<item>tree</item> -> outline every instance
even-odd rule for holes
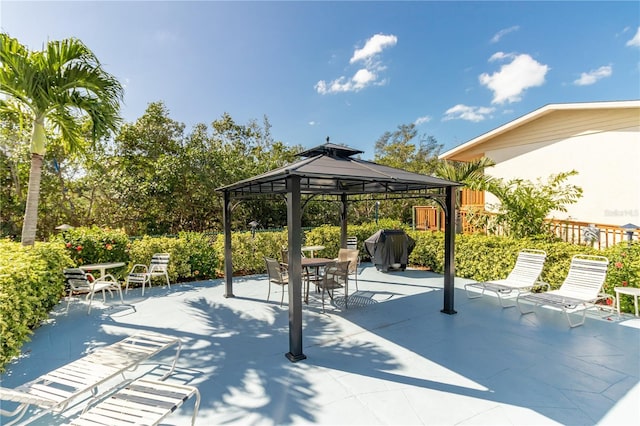
[[[436,166],[435,175],[441,178],[461,183],[466,187],[472,190],[489,190],[489,185],[492,180],[492,178],[484,173],[486,168],[496,165],[492,160],[486,157],[482,157],[468,162],[464,162],[443,160]],[[462,224],[461,206],[462,202],[462,192],[460,187],[456,191],[456,232],[463,233]]]
[[[568,178],[577,174],[577,170],[551,175],[545,184],[539,178],[536,183],[521,179],[513,179],[505,182],[499,178],[490,183],[490,192],[494,194],[500,202],[498,206],[498,223],[504,226],[507,233],[518,238],[543,235],[548,233],[544,226],[544,222],[548,215],[555,211],[567,212],[566,205],[575,203],[582,195],[582,188],[565,183]]]
[[[374,159],[377,163],[386,165],[392,167],[429,175],[433,173],[439,161],[438,156],[442,147],[433,136],[419,135],[413,123],[411,124],[400,124],[395,132],[386,132],[375,142],[375,155]],[[413,141],[419,136],[417,144]]]
[[[438,156],[442,147],[433,136],[419,135],[415,124],[400,124],[394,132],[386,132],[375,142],[375,153],[374,160],[378,163],[392,167],[426,175],[433,174],[438,163]],[[385,201],[380,203],[380,216],[383,217],[399,219],[405,222],[410,222],[412,217],[412,205],[417,200],[405,200]],[[364,202],[352,205],[354,221],[367,221],[372,220],[375,209],[375,202]]]
[[[43,51],[30,51],[17,40],[4,33],[0,33],[0,90],[7,98],[0,98],[0,111],[11,111],[21,115],[29,114],[32,119],[32,130],[30,143],[31,159],[28,189],[22,233],[22,245],[33,245],[36,237],[40,188],[43,159],[46,152],[48,128],[60,135],[66,150],[73,152],[85,149],[82,133],[82,118],[90,119],[93,140],[98,139],[115,130],[120,122],[119,111],[123,93],[121,84],[103,69],[96,56],[79,40],[74,38],[48,42]]]

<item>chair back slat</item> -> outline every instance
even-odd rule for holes
[[[588,255],[575,255],[572,259],[568,274],[559,290],[564,294],[573,295],[577,298],[584,299],[595,299],[600,293],[606,277],[609,262],[607,258],[602,256]]]
[[[515,266],[507,277],[507,281],[522,284],[527,284],[534,285],[542,273],[546,257],[546,252],[541,250],[531,249],[523,249],[518,255]]]
[[[348,236],[347,239],[347,249],[358,249],[357,242],[357,236]]]
[[[150,263],[150,273],[164,272],[168,270],[168,266],[170,258],[170,254],[166,253],[157,253],[152,256]]]
[[[75,290],[86,290],[91,289],[91,285],[89,281],[86,273],[84,270],[77,268],[68,268],[63,270],[63,274],[65,277],[68,286]]]

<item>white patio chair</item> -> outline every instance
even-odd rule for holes
[[[546,252],[542,250],[532,249],[523,249],[519,253],[514,266],[507,278],[483,282],[478,282],[465,284],[465,290],[468,297],[473,299],[482,297],[487,290],[496,293],[502,308],[513,307],[516,305],[508,305],[504,303],[503,296],[507,297],[516,292],[515,298],[521,293],[528,292],[535,287],[544,286],[549,290],[549,284],[539,281],[544,265],[546,257]],[[478,288],[482,290],[480,293],[468,291],[472,287]]]
[[[587,309],[595,306],[598,301],[609,299],[613,300],[613,296],[601,292],[606,276],[609,262],[606,257],[590,255],[575,255],[572,259],[567,276],[559,289],[540,293],[519,294],[516,301],[521,314],[526,314],[534,312],[536,306],[552,306],[562,309],[571,328],[584,324]],[[573,324],[568,311],[574,313],[582,310],[582,319]],[[532,310],[526,312],[522,307],[521,301],[531,302],[533,306]]]
[[[145,287],[147,283],[150,288],[153,277],[165,277],[168,287],[171,288],[168,273],[168,266],[170,258],[170,253],[157,253],[153,255],[149,266],[142,264],[135,264],[125,279],[125,294],[128,293],[129,284],[132,283],[141,285],[142,289],[142,295],[144,295]]]
[[[66,280],[66,284],[68,292],[68,301],[66,311],[68,313],[71,299],[74,293],[79,294],[86,294],[85,299],[89,301],[88,312],[91,313],[91,304],[96,292],[102,292],[103,296],[103,301],[106,301],[105,291],[108,291],[112,296],[112,291],[117,291],[123,304],[123,300],[120,283],[111,275],[107,274],[98,279],[94,279],[93,275],[78,268],[68,268],[63,271]]]

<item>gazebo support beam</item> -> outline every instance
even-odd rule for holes
[[[340,223],[341,228],[340,247],[342,248],[346,248],[347,240],[347,227],[348,221],[347,217],[348,205],[348,198],[346,192],[341,195],[341,200]]]
[[[224,296],[225,298],[234,297],[232,280],[233,278],[231,234],[231,199],[229,191],[225,191],[224,194],[223,217],[224,235],[224,270],[226,283],[225,284],[225,291]]]
[[[455,253],[455,231],[456,209],[455,201],[457,188],[453,186],[446,187],[445,228],[445,236],[444,247],[445,251],[444,264],[444,306],[441,312],[448,314],[456,314],[454,307],[454,299]]]
[[[303,353],[302,334],[302,277],[301,254],[302,241],[300,176],[289,176],[287,179],[287,214],[289,258],[288,270],[289,282],[288,288],[289,308],[289,352],[284,355],[292,362],[296,362],[307,358]]]

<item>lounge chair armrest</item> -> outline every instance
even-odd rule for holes
[[[546,282],[542,281],[537,281],[532,288],[532,290],[534,289],[538,289],[543,287],[547,289],[544,291],[549,291],[551,288],[550,284]]]
[[[39,397],[30,393],[22,392],[11,389],[0,387],[0,400],[4,401],[8,401],[31,405],[36,405],[42,407],[52,407],[56,405],[56,402],[46,398]],[[4,416],[11,416],[16,414],[16,412],[11,413],[3,410],[0,410]]]

